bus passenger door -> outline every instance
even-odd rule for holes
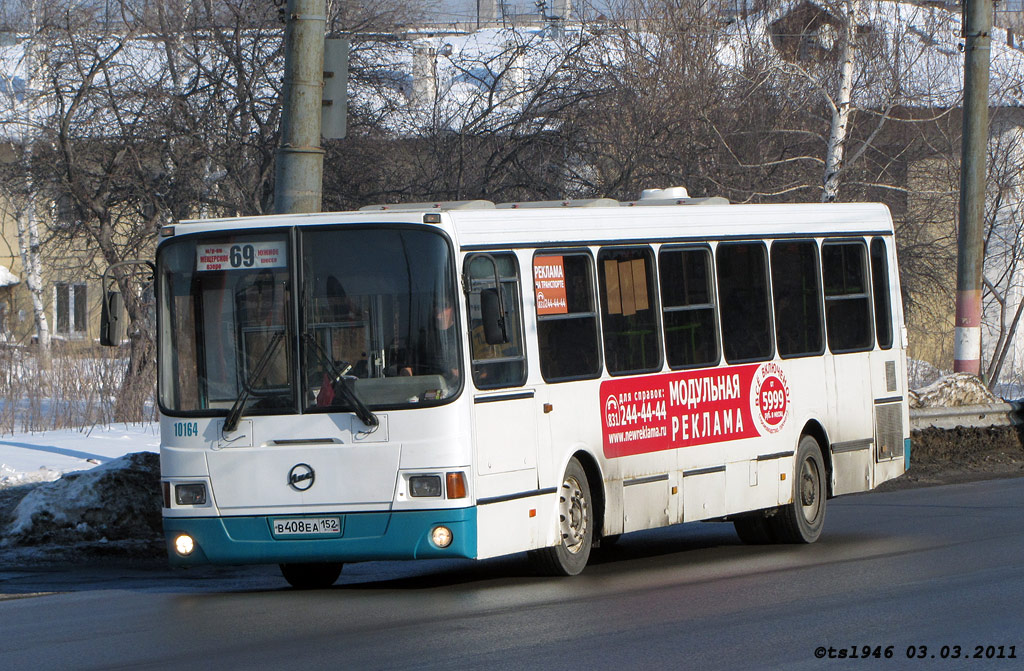
[[[829,377],[832,425],[829,435],[831,446],[822,446],[823,450],[832,448],[834,495],[861,491],[871,488],[871,457],[873,441],[872,394],[870,355],[862,354],[844,354],[832,356],[832,373]]]
[[[468,335],[473,393],[473,429],[478,520],[478,556],[485,557],[540,546],[539,534],[525,515],[538,488],[537,469],[537,400],[535,390],[524,386],[527,377],[518,263],[514,253],[473,254],[466,259],[464,281],[466,289]]]
[[[874,373],[871,353],[875,346],[867,248],[863,240],[838,240],[822,242],[822,271],[828,348],[832,355],[832,374],[829,380],[831,408],[829,435],[833,466],[833,491],[835,495],[866,490],[871,487],[872,448],[874,443],[872,377]]]

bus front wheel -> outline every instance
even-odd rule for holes
[[[332,586],[339,577],[343,567],[342,563],[325,562],[323,563],[284,563],[279,565],[282,575],[291,586],[297,589],[323,589]]]
[[[793,500],[791,504],[780,508],[779,513],[770,519],[777,542],[784,543],[814,543],[820,535],[824,524],[827,494],[826,473],[820,447],[815,439],[807,434],[800,438],[796,457]]]
[[[587,564],[593,544],[594,524],[593,502],[588,480],[585,472],[578,460],[574,458],[569,461],[558,494],[558,525],[559,543],[553,547],[531,551],[531,556],[537,569],[545,575],[570,576],[579,574]]]

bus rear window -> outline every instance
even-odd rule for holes
[[[871,256],[872,278],[875,312],[876,334],[880,348],[885,349],[891,349],[893,342],[893,333],[891,307],[889,297],[889,283],[887,258],[885,241],[881,238],[874,238],[871,242]]]

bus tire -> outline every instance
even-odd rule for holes
[[[279,565],[282,575],[289,584],[296,589],[304,590],[313,589],[323,589],[332,586],[339,576],[342,570],[343,564],[339,562],[325,562],[321,563],[283,563]]]
[[[753,545],[762,545],[776,542],[771,521],[763,513],[758,512],[733,519],[733,525],[738,536],[744,544]]]
[[[571,576],[579,574],[587,564],[592,550],[594,534],[594,520],[593,501],[586,473],[578,461],[574,458],[569,461],[559,490],[558,515],[559,543],[553,547],[531,551],[530,555],[538,571],[544,575],[561,576]]]
[[[771,518],[772,528],[778,543],[813,543],[819,538],[824,524],[827,494],[826,473],[820,447],[816,439],[808,435],[803,435],[799,441],[795,464],[795,475],[793,485],[793,503],[779,508],[779,514]]]

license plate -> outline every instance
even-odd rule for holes
[[[276,519],[272,521],[272,530],[275,537],[304,536],[341,536],[341,522],[339,517],[306,517],[304,518],[288,518]]]

